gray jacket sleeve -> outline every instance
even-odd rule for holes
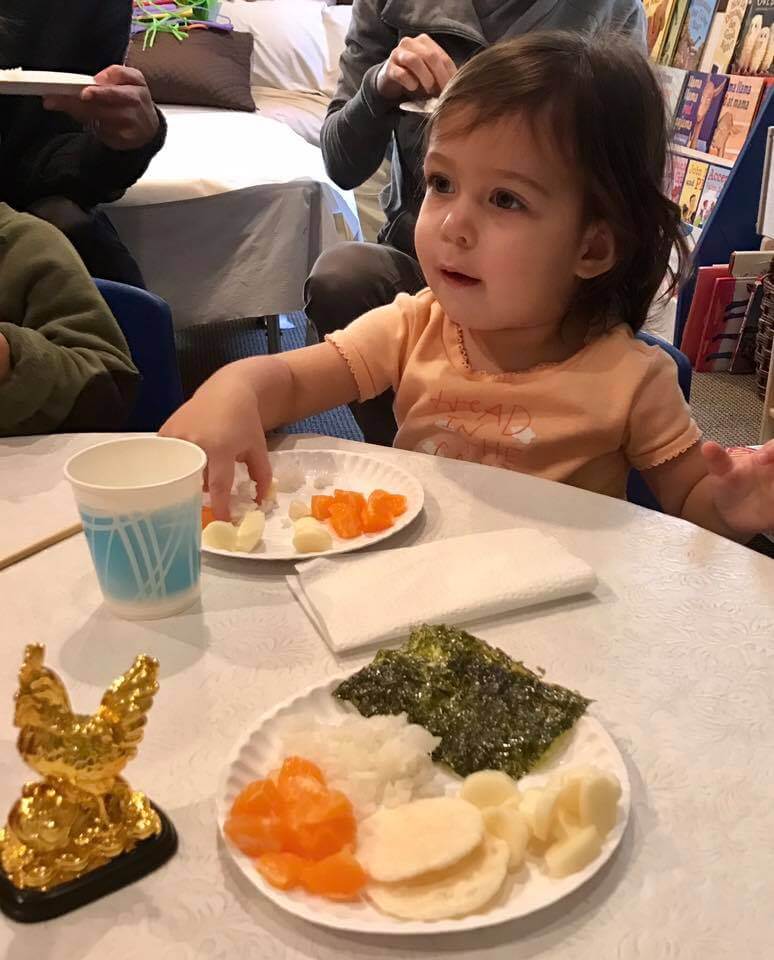
[[[339,64],[339,81],[321,130],[321,147],[327,173],[336,184],[345,189],[353,189],[367,180],[378,168],[384,159],[392,134],[397,104],[380,96],[376,88],[376,75],[398,42],[398,34],[383,23],[379,15],[385,0],[354,0],[351,25],[347,36],[346,47]]]

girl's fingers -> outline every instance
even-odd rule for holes
[[[211,505],[215,519],[229,521],[231,517],[230,512],[230,501],[234,475],[234,461],[232,456],[219,456],[214,455],[209,458],[208,469],[208,482]]]
[[[774,465],[774,439],[766,443],[755,455],[757,461],[760,465],[765,466]]]
[[[255,448],[247,453],[244,460],[250,477],[256,484],[256,500],[260,503],[264,498],[269,488],[272,477],[272,473],[267,454],[265,449]]]
[[[703,444],[702,449],[702,453],[708,468],[711,474],[718,477],[722,477],[733,471],[733,461],[727,451],[716,443],[709,441]]]

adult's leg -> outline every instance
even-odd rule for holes
[[[116,281],[145,289],[145,284],[138,265],[120,239],[108,217],[99,209],[85,211],[71,200],[59,195],[38,200],[28,208],[28,212],[54,225],[70,240],[92,276],[96,278]]]
[[[427,284],[416,260],[395,248],[372,243],[346,242],[332,247],[318,258],[305,285],[305,311],[320,337],[341,328],[370,309],[390,303],[399,292],[415,293]],[[362,404],[352,404],[352,411],[368,442],[391,447],[397,429],[392,409],[394,395],[391,389],[378,397]]]

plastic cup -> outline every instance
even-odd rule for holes
[[[200,595],[200,565],[202,476],[207,457],[199,447],[186,441],[155,436],[141,436],[100,443],[72,456],[65,465],[64,474],[71,484],[106,605],[118,616],[129,619],[148,619],[168,616],[189,607]]]

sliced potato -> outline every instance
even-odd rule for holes
[[[594,826],[601,837],[606,836],[613,828],[617,820],[617,805],[622,793],[620,784],[615,777],[606,773],[598,772],[593,776],[584,777],[580,782],[579,793],[579,820],[582,826]]]
[[[236,538],[237,530],[231,523],[223,521],[211,521],[204,529],[202,533],[202,544],[213,549],[232,551],[236,550]]]
[[[550,876],[558,878],[577,872],[582,869],[598,856],[601,850],[601,837],[594,826],[587,826],[571,833],[565,840],[555,843],[548,847],[544,854],[546,867]]]
[[[579,830],[581,826],[578,818],[570,813],[558,803],[552,827],[552,839],[555,841],[564,841],[573,833]]]
[[[298,552],[303,553],[321,552],[330,549],[333,543],[331,534],[325,526],[312,517],[302,517],[294,523],[293,545]]]
[[[309,516],[311,512],[309,504],[300,500],[294,500],[289,504],[288,515],[292,521],[296,521],[304,517]]]
[[[485,827],[488,833],[501,839],[508,844],[509,854],[508,869],[512,871],[520,867],[524,859],[530,835],[530,829],[526,819],[514,805],[503,805],[487,808],[482,811]]]
[[[405,881],[433,871],[444,869],[456,863],[479,846],[485,834],[482,814],[474,805],[455,797],[438,797],[418,800],[393,808],[382,808],[361,823],[358,830],[357,859],[373,880],[386,883]]]
[[[534,836],[541,841],[547,841],[551,836],[557,801],[560,791],[560,787],[551,784],[542,788],[535,788],[525,791],[522,795],[519,810],[525,818]]]
[[[265,516],[263,512],[259,510],[250,510],[242,519],[236,531],[236,550],[243,552],[249,552],[255,549],[261,541],[265,525]]]
[[[492,770],[482,770],[467,776],[463,782],[460,795],[465,800],[482,809],[490,807],[497,807],[506,801],[518,796],[518,789],[515,781],[502,771]]]
[[[451,867],[423,875],[411,881],[399,883],[370,883],[366,892],[378,909],[390,915],[409,920],[431,921],[464,916],[486,905],[499,891],[506,877],[509,854],[508,846],[503,840],[487,835],[472,852]]]

